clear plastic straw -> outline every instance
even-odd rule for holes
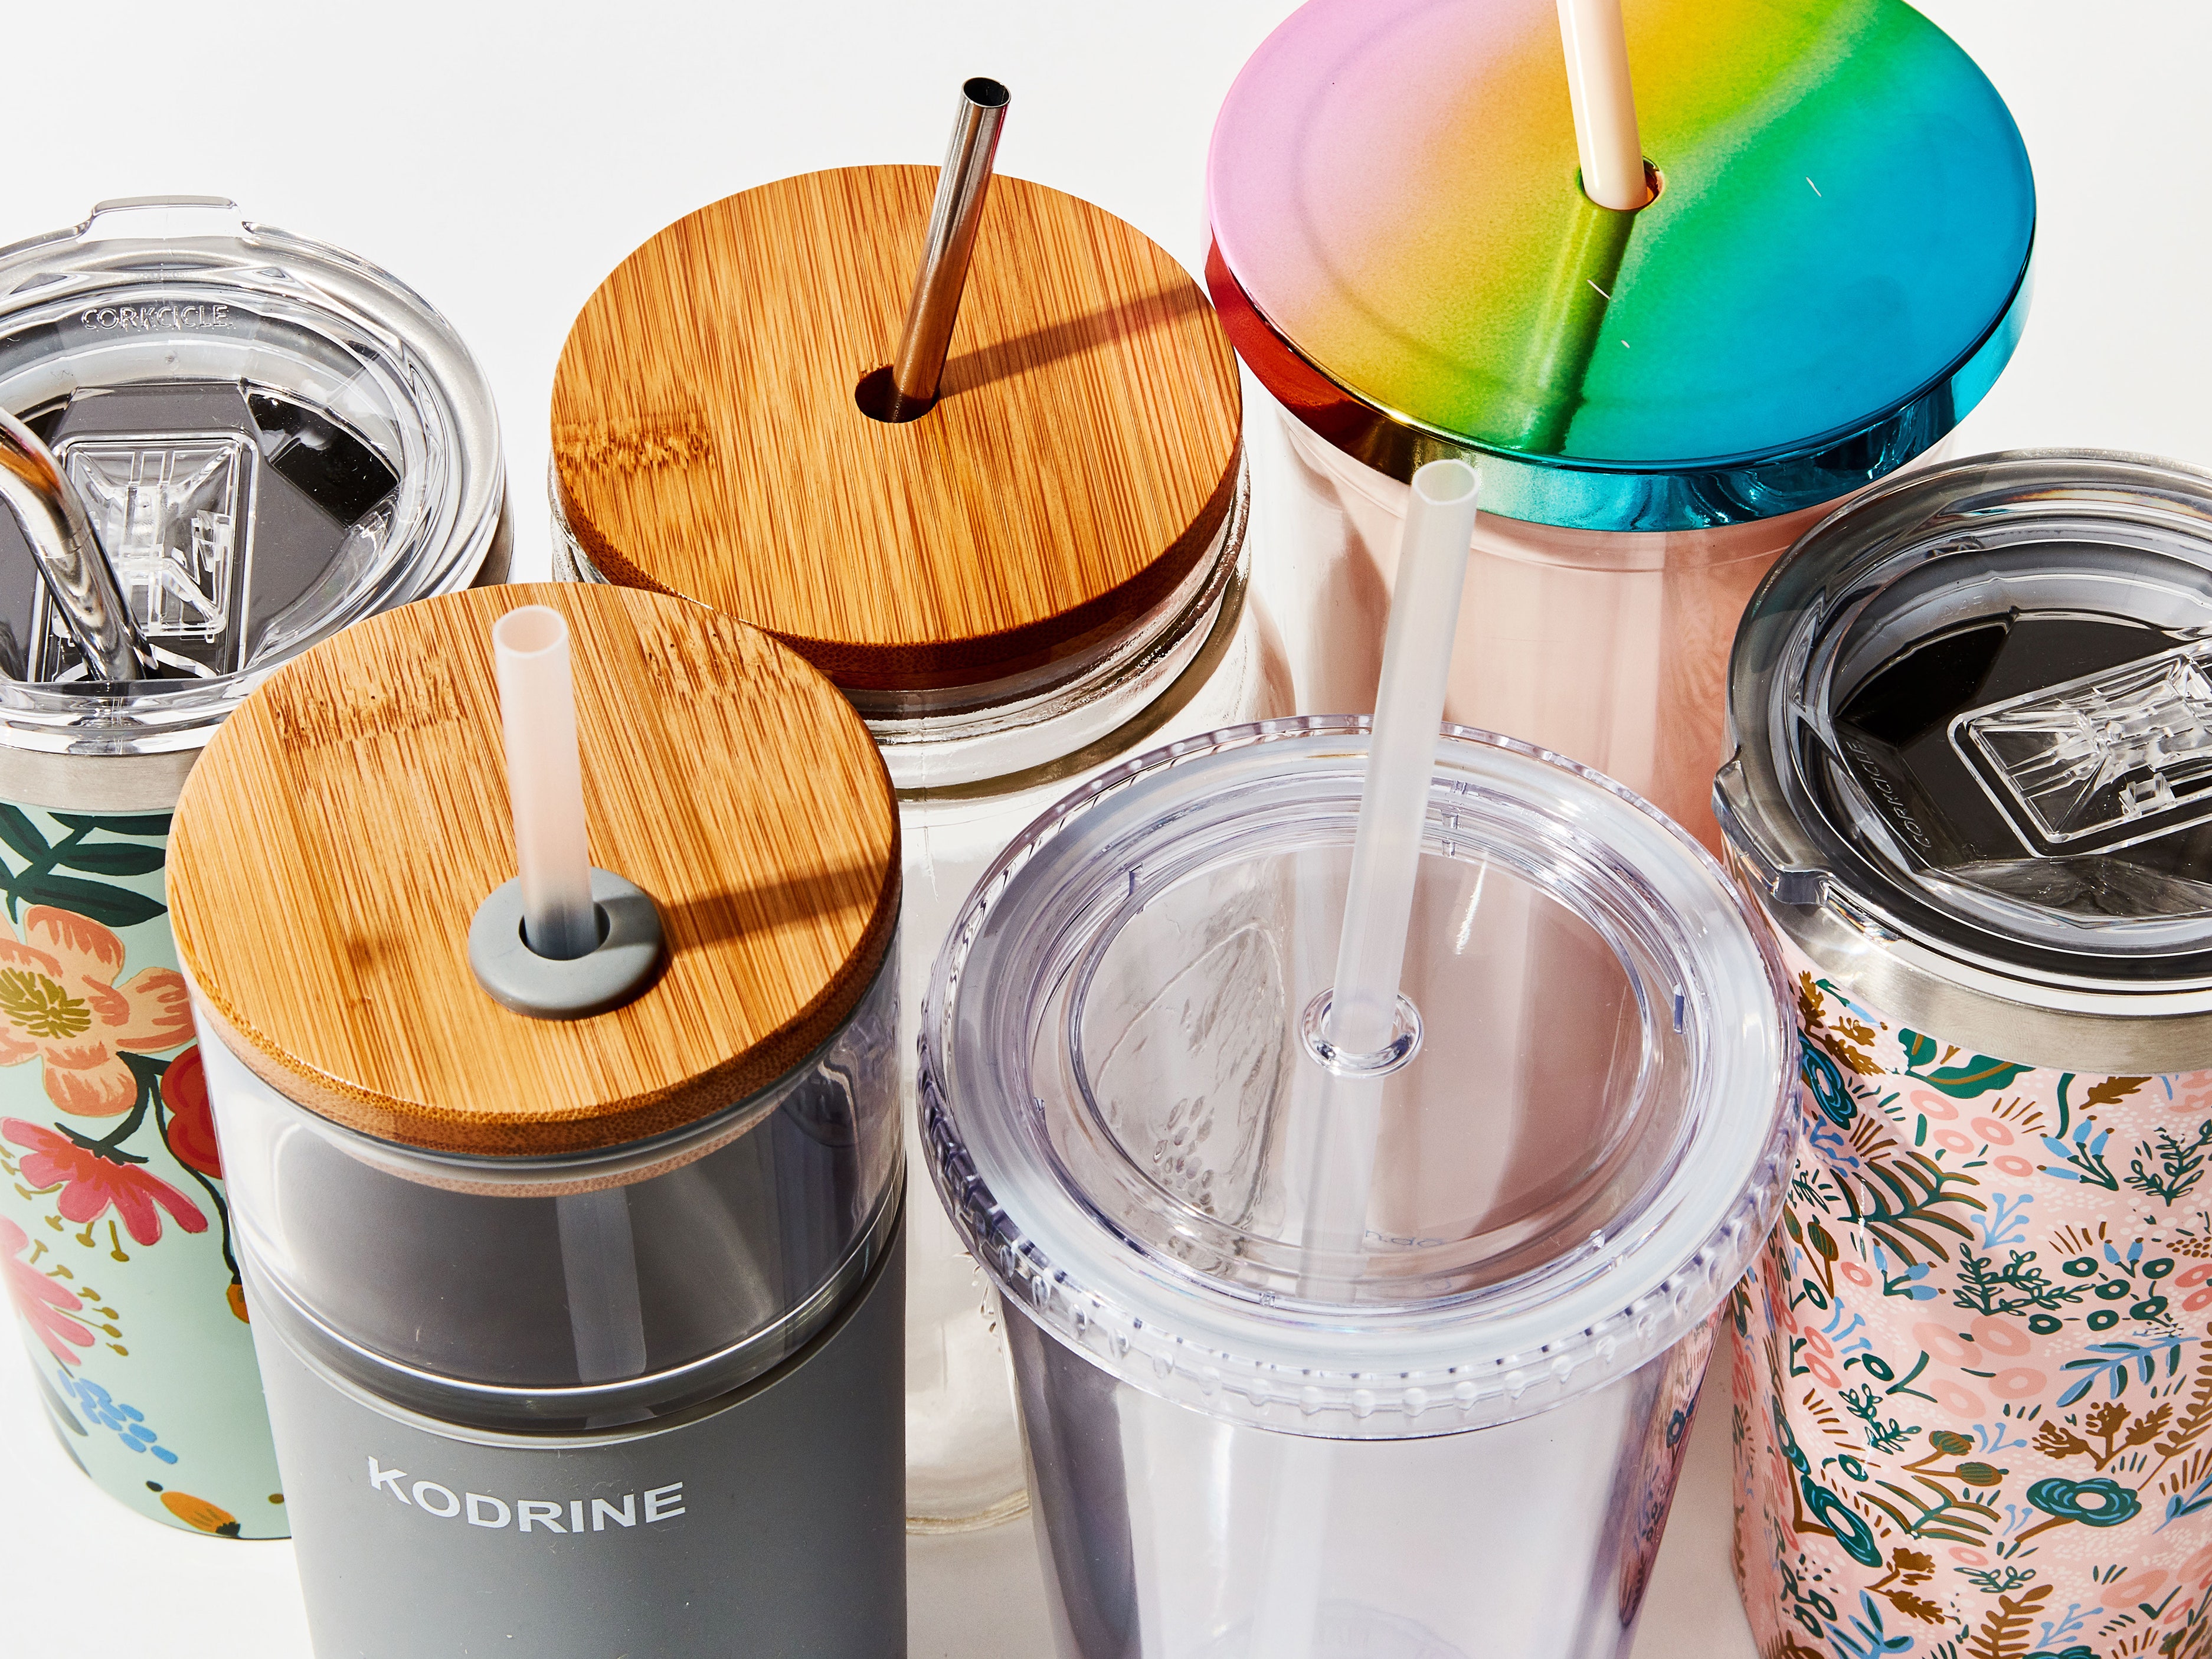
[[[492,635],[524,914],[524,942],[539,956],[563,960],[582,957],[599,945],[598,921],[590,890],[590,860],[582,793],[568,625],[559,612],[546,605],[529,605],[508,611],[495,624]]]
[[[1366,780],[1356,829],[1344,924],[1324,1035],[1334,1047],[1350,1057],[1376,1054],[1390,1041],[1419,858],[1419,849],[1475,516],[1479,478],[1462,460],[1429,462],[1413,475],[1388,624]]]
[[[1475,520],[1479,477],[1463,461],[1430,462],[1415,473],[1401,538],[1334,978],[1322,1036],[1338,1056],[1315,1123],[1304,1238],[1309,1251],[1346,1242],[1356,1254],[1364,1245],[1379,1133],[1383,1075],[1375,1067],[1397,1032],[1399,990],[1460,605]],[[1322,1587],[1329,1501],[1328,1442],[1285,1435],[1268,1522],[1266,1582],[1246,1649],[1247,1659],[1311,1659]],[[1324,1294],[1322,1285],[1301,1283],[1302,1295]]]

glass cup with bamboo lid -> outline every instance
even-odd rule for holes
[[[1000,848],[1070,786],[1132,752],[1238,721],[1290,712],[1288,683],[1271,626],[1247,588],[1245,469],[1237,362],[1204,293],[1162,248],[1114,215],[1048,186],[990,173],[1006,88],[981,79],[967,83],[945,167],[871,166],[810,173],[743,191],[678,221],[627,258],[585,306],[563,349],[554,386],[552,489],[558,567],[575,577],[680,593],[754,623],[828,673],[867,721],[896,784],[905,842],[907,984],[899,1062],[911,1090],[919,983],[956,907]],[[909,1278],[908,1516],[916,1529],[989,1525],[1024,1507],[1021,1454],[994,1293],[941,1214],[926,1206],[915,1212]]]
[[[895,1069],[899,827],[887,775],[858,718],[821,676],[757,629],[669,596],[550,583],[454,594],[373,619],[299,659],[254,694],[210,748],[180,800],[169,890],[236,1206],[241,1256],[317,1651],[726,1654],[733,1628],[768,1652],[893,1653],[904,1644],[902,1169]]]

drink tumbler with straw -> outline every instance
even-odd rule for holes
[[[922,1101],[932,1179],[1006,1305],[1056,1640],[1062,1659],[1139,1655],[1358,1659],[1620,1656],[1631,1643],[1721,1304],[1768,1230],[1787,1164],[1779,969],[1727,877],[1682,831],[1615,784],[1510,739],[1437,725],[1472,479],[1454,462],[1418,474],[1376,732],[1353,716],[1261,722],[1159,750],[1093,780],[1027,830],[980,884],[938,962],[923,1018]]]
[[[1790,552],[1754,599],[1731,661],[1730,717],[1740,749],[1719,776],[1715,803],[1739,866],[1758,889],[1796,985],[1804,1133],[1787,1206],[1737,1321],[1738,1572],[1761,1651],[1908,1650],[2116,1656],[2199,1653],[2212,1631],[2212,1237],[2205,1150],[2212,1146],[2212,474],[2146,458],[2053,451],[1979,457],[1892,483],[1824,523]]]
[[[203,746],[268,672],[362,616],[504,574],[503,473],[489,387],[449,325],[411,289],[349,253],[240,220],[228,203],[195,198],[104,203],[80,227],[0,250],[0,1256],[50,1422],[66,1452],[101,1488],[151,1519],[221,1537],[282,1538],[289,1528],[240,1291],[229,1197],[162,891],[171,809]]]
[[[1461,454],[1480,465],[1484,489],[1448,716],[1523,738],[1602,769],[1718,847],[1705,797],[1722,754],[1724,662],[1741,607],[1771,560],[1836,501],[1935,447],[1990,386],[2023,326],[2035,210],[2027,154],[2002,100],[1962,51],[1899,0],[1626,0],[1626,44],[1599,0],[1313,0],[1285,21],[1245,66],[1220,112],[1209,161],[1210,288],[1238,352],[1281,404],[1291,485],[1260,586],[1276,599],[1304,708],[1370,708],[1405,481],[1427,459]],[[1617,91],[1579,149],[1566,68],[1588,54]],[[1649,178],[1636,181],[1609,149],[1634,148],[1638,122]],[[1622,58],[1634,72],[1632,109],[1618,85]],[[1562,56],[1562,16],[1579,52]]]
[[[1006,89],[980,79],[966,88],[945,167],[860,167],[784,179],[714,204],[663,231],[624,260],[585,307],[562,352],[553,392],[553,490],[562,562],[578,576],[687,595],[773,632],[828,674],[866,718],[897,785],[903,830],[908,1000],[898,1052],[910,1080],[921,981],[957,905],[1007,840],[1079,780],[1157,743],[1291,709],[1272,628],[1246,592],[1246,498],[1237,362],[1200,288],[1132,226],[1073,197],[989,171]],[[1007,1518],[1024,1504],[1020,1448],[994,1295],[935,1206],[916,1210],[909,1255],[909,1518],[917,1529],[964,1528]]]
[[[904,1650],[900,1152],[894,1067],[898,826],[888,779],[860,722],[826,680],[757,630],[671,597],[550,585],[455,595],[373,620],[292,663],[251,697],[212,747],[180,800],[170,888],[231,1184],[311,1630],[320,1654],[895,1654]]]

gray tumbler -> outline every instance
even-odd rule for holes
[[[169,891],[234,1195],[239,1244],[319,1655],[817,1653],[872,1658],[903,1653],[902,1169],[894,1058],[899,851],[892,790],[863,725],[825,678],[750,627],[668,596],[568,585],[475,591],[379,617],[298,659],[249,699],[198,769],[179,806]],[[599,944],[566,959],[532,948],[530,825],[503,787],[490,631],[503,613],[535,602],[566,618]],[[518,801],[528,793],[509,722],[508,775]]]

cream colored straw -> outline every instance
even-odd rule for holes
[[[1642,208],[1650,199],[1632,84],[1620,0],[1557,0],[1584,191],[1599,206],[1626,211]]]
[[[582,793],[568,625],[557,610],[531,605],[507,612],[494,626],[492,635],[524,915],[523,941],[539,956],[567,961],[586,954],[599,944],[598,919],[590,889],[590,863]]]

